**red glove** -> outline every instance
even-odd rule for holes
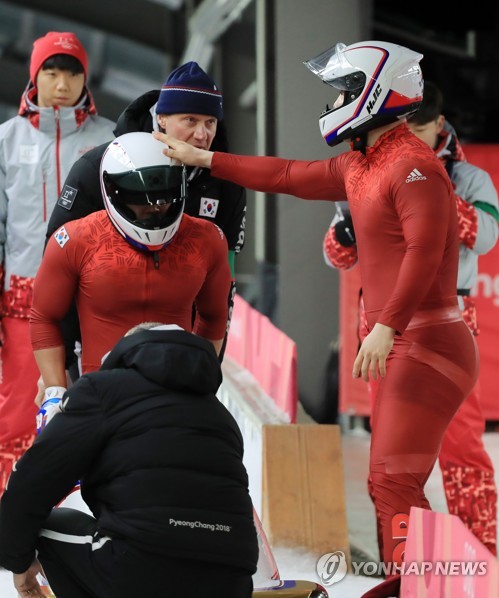
[[[326,232],[323,243],[323,248],[325,256],[333,267],[344,270],[349,269],[355,265],[358,259],[356,245],[352,245],[348,247],[342,245],[337,241],[334,224]]]
[[[458,234],[460,242],[469,249],[473,248],[476,242],[478,226],[478,218],[476,210],[473,205],[460,198],[458,195],[454,194],[456,202],[458,217]]]

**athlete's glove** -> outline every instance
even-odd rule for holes
[[[39,435],[41,432],[55,415],[61,412],[61,405],[62,397],[67,388],[56,386],[52,386],[45,389],[45,396],[36,418],[37,432]]]
[[[351,216],[348,208],[343,209],[339,203],[336,203],[336,213],[325,235],[323,242],[323,253],[326,264],[331,267],[346,270],[351,268],[357,263],[357,251],[355,235]]]
[[[352,219],[350,213],[344,213],[334,224],[335,235],[337,240],[339,244],[345,247],[350,247],[356,243],[356,239]]]

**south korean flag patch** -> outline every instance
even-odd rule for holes
[[[63,226],[54,234],[54,238],[61,248],[63,248],[70,238],[64,226]]]
[[[215,218],[218,210],[219,200],[215,199],[202,197],[200,205],[199,215],[204,217]]]

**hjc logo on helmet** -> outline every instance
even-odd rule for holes
[[[381,94],[382,93],[382,89],[380,84],[378,84],[374,90],[372,99],[367,103],[366,107],[369,114],[371,113],[374,107],[377,100]]]
[[[395,122],[409,116],[417,110],[422,100],[422,74],[419,65],[422,55],[402,46],[388,42],[366,41],[347,46],[343,43],[339,43],[306,62],[307,68],[342,95],[336,94],[336,98],[343,98],[343,102],[337,102],[320,115],[319,122],[322,135],[329,146],[334,146],[345,140],[359,139],[375,127]],[[366,99],[367,87],[369,85],[369,94]]]

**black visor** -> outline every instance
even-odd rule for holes
[[[185,167],[179,166],[162,166],[148,167],[112,174],[105,171],[102,176],[111,201],[119,200],[124,203],[139,205],[162,203],[172,203],[186,199],[186,178]]]
[[[331,85],[337,89],[345,91],[352,91],[361,90],[364,88],[366,81],[366,75],[362,71],[358,71],[349,74],[342,77],[339,77],[327,82],[330,86]]]

